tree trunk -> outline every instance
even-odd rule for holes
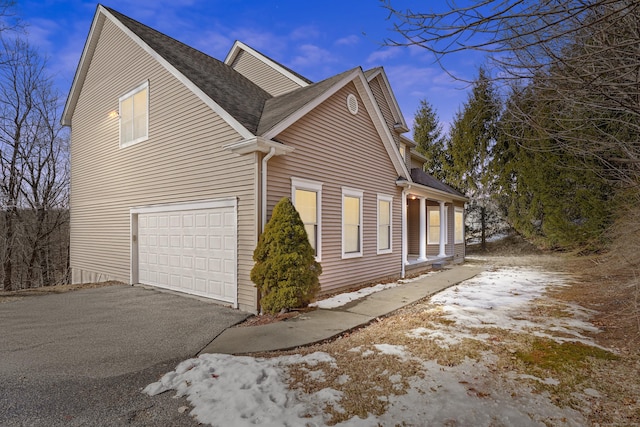
[[[486,208],[485,206],[481,206],[481,249],[486,252]]]
[[[11,291],[12,287],[13,265],[12,261],[13,253],[13,218],[10,211],[5,211],[5,224],[6,228],[4,233],[6,248],[5,258],[3,264],[3,271],[4,275],[3,282],[3,291]]]

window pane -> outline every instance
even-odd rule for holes
[[[383,224],[386,225],[390,224],[390,202],[381,200],[380,202],[379,200],[379,224]]]
[[[359,205],[360,203],[360,199],[356,197],[352,197],[344,196],[344,211],[343,213],[345,224],[355,225],[359,225],[360,217],[360,209]]]
[[[387,225],[379,225],[378,234],[378,246],[381,250],[390,248],[390,227]]]
[[[439,207],[429,207],[428,216],[429,231],[428,240],[428,244],[435,244],[439,243],[440,237],[440,216]]]
[[[456,211],[455,214],[455,243],[462,243],[464,239],[464,233],[463,212],[461,211]]]
[[[295,189],[295,207],[299,214],[305,226],[305,229],[309,238],[310,243],[317,255],[317,193],[313,191]]]
[[[317,254],[316,245],[316,234],[317,226],[314,224],[305,224],[304,227],[309,239],[309,241],[316,254]]]
[[[356,252],[360,252],[360,198],[354,197],[344,196],[343,218],[344,238],[345,239],[344,246],[345,253]]]
[[[129,98],[123,100],[120,105],[120,109],[121,143],[125,143],[133,139],[133,100],[130,96]]]
[[[348,253],[355,252],[359,252],[360,250],[359,225],[345,225],[345,252]]]
[[[300,190],[296,189],[295,194],[295,207],[301,217],[302,221],[306,224],[315,224],[317,221],[317,193],[312,191]]]
[[[147,136],[147,88],[133,95],[133,105],[134,127],[134,132],[133,139],[136,139]]]
[[[378,216],[378,249],[382,250],[386,249],[390,249],[390,216],[391,202],[383,200],[379,200],[378,209],[379,209]]]
[[[440,223],[440,214],[439,209],[430,209],[429,212],[429,223],[431,226],[435,226],[439,227]]]

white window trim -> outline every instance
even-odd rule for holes
[[[309,191],[313,191],[317,193],[316,219],[317,229],[316,254],[315,259],[317,262],[321,262],[322,256],[322,202],[322,188],[323,184],[319,182],[293,177],[291,177],[291,183],[292,187],[291,192],[291,199],[295,208],[295,193],[297,189]]]
[[[429,211],[436,211],[440,214],[440,206],[433,206],[429,205],[427,208],[427,244],[431,245],[435,245],[439,244],[440,236],[439,232],[435,237],[435,242],[432,238],[431,231],[431,225],[429,221],[430,216]],[[445,244],[448,244],[448,239],[449,231],[447,227],[448,221],[447,221],[449,209],[449,206],[445,206],[444,219],[440,217],[440,227],[445,227]]]
[[[342,239],[342,259],[355,258],[363,256],[363,197],[363,191],[346,187],[342,187],[341,206],[341,217]],[[345,196],[350,197],[356,197],[360,199],[359,220],[360,227],[359,228],[359,245],[360,251],[347,253],[345,251],[345,240],[344,217],[344,200]]]
[[[393,252],[393,197],[384,195],[378,194],[376,207],[377,213],[377,254],[387,254]],[[380,220],[380,201],[384,201],[389,202],[389,242],[389,248],[380,249],[379,244]]]
[[[454,240],[455,244],[460,244],[464,243],[464,237],[465,233],[464,232],[465,220],[464,213],[464,209],[457,207],[455,207],[454,214]],[[462,234],[461,232],[462,239],[458,240],[457,235],[457,231],[455,228],[456,221],[455,220],[455,214],[458,213],[458,212],[462,214]]]
[[[150,98],[149,81],[147,80],[139,86],[128,92],[119,98],[118,108],[119,114],[119,140],[120,148],[125,148],[138,143],[148,140],[149,136],[149,124],[150,106],[149,102]],[[122,126],[121,122],[122,118],[122,114],[121,107],[122,101],[130,97],[132,97],[137,93],[146,89],[147,91],[147,103],[146,126],[147,131],[146,135],[125,143],[122,143]]]

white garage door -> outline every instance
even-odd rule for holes
[[[143,208],[132,210],[132,221],[137,215],[138,255],[138,282],[215,299],[236,304],[237,300],[236,260],[237,242],[237,228],[235,199],[229,200],[196,204]]]

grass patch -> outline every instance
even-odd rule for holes
[[[525,351],[517,351],[515,356],[523,362],[528,365],[558,372],[562,372],[573,368],[582,366],[592,358],[603,360],[619,360],[619,357],[612,353],[603,349],[586,345],[578,342],[567,342],[559,343],[555,341],[547,339],[537,338],[531,343],[531,347]]]

